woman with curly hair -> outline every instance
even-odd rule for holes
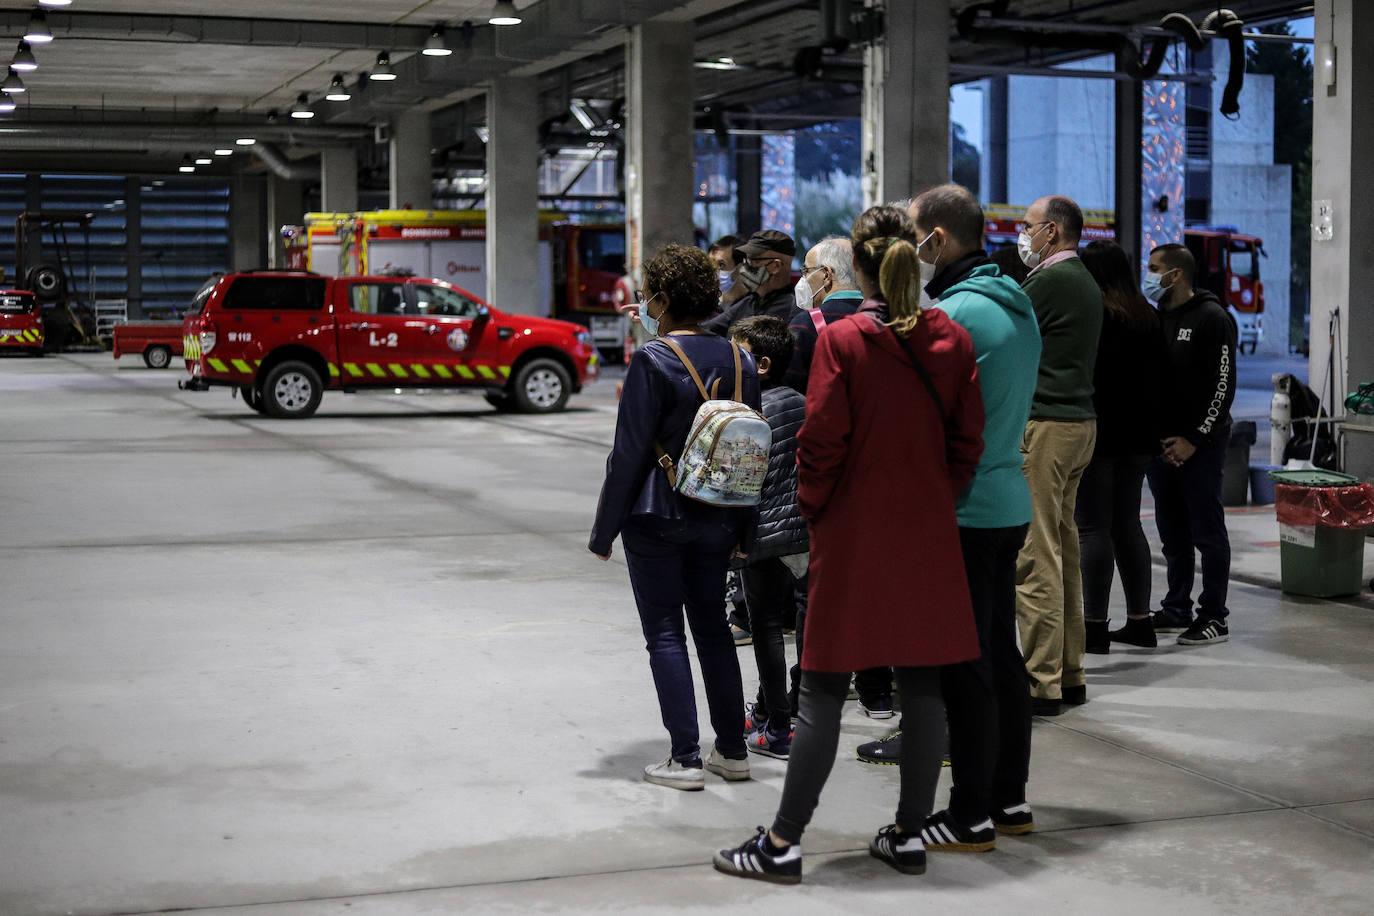
[[[715,868],[730,874],[787,884],[801,881],[801,841],[834,761],[851,671],[891,665],[901,696],[904,744],[900,762],[900,797],[894,824],[884,827],[870,843],[871,854],[905,873],[919,874],[926,868],[921,829],[933,809],[945,733],[940,667],[978,657],[979,646],[960,546],[954,502],[971,479],[982,451],[983,405],[970,335],[937,309],[920,310],[920,241],[904,210],[875,206],[858,217],[852,231],[853,259],[865,300],[857,313],[831,322],[818,340],[807,391],[806,419],[798,435],[798,501],[811,533],[810,583],[798,716],[781,800],[772,828],[714,856]]]
[[[757,410],[761,407],[759,382],[752,356],[729,341],[702,331],[698,324],[717,309],[717,273],[703,251],[672,244],[644,266],[644,290],[640,293],[639,318],[654,339],[635,353],[625,375],[615,435],[588,548],[602,560],[610,560],[614,537],[620,536],[639,613],[662,718],[671,740],[670,756],[644,768],[645,781],[683,790],[704,789],[695,694],[683,622],[690,626],[706,692],[715,741],[704,768],[730,781],[750,778],[741,718],[743,691],[735,644],[724,614],[726,571],[731,555],[752,532],[753,510],[716,508],[678,495],[658,459],[663,452],[674,462],[682,452],[701,398],[697,385],[668,338],[685,354],[707,389],[734,392],[737,366],[742,375],[742,401]]]

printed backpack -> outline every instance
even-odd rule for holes
[[[674,489],[683,496],[717,507],[748,507],[757,505],[768,466],[771,432],[768,422],[760,413],[742,402],[742,376],[740,348],[731,343],[734,358],[735,386],[733,399],[712,397],[719,382],[708,392],[699,374],[680,346],[666,336],[659,338],[676,353],[699,390],[704,402],[696,412],[680,458],[676,462],[655,442],[658,459]]]

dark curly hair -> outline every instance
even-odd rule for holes
[[[645,300],[654,294],[661,294],[667,298],[669,311],[678,320],[699,320],[709,317],[718,308],[719,288],[716,270],[705,252],[698,248],[673,244],[666,247],[643,266]]]

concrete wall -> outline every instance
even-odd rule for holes
[[[1008,79],[1008,203],[1024,207],[1043,195],[1058,194],[1069,196],[1085,209],[1113,209],[1115,200],[1114,121],[1114,97],[1112,81],[1097,79],[1074,80],[1054,77],[1012,77]],[[1101,61],[1087,61],[1081,65],[1089,69],[1112,66]]]

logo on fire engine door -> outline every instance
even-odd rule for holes
[[[465,350],[469,342],[469,337],[466,331],[461,328],[455,328],[447,337],[447,343],[450,348],[455,351],[460,351]]]

